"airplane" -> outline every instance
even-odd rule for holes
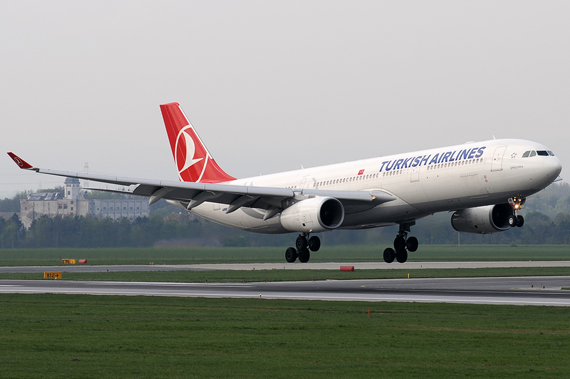
[[[177,102],[160,106],[180,181],[142,179],[47,169],[32,166],[12,152],[7,153],[20,168],[44,174],[76,178],[130,187],[122,190],[107,190],[149,197],[149,205],[161,199],[217,223],[246,231],[271,234],[299,233],[294,246],[286,248],[285,257],[287,262],[309,262],[311,252],[319,251],[321,244],[319,237],[311,234],[341,229],[362,229],[400,225],[393,246],[384,249],[383,258],[386,263],[407,261],[409,253],[418,250],[418,238],[408,235],[417,220],[437,212],[452,212],[451,223],[456,231],[483,234],[502,232],[524,225],[524,217],[518,214],[528,197],[560,179],[561,161],[548,149],[539,143],[516,139],[498,139],[407,153],[240,179],[230,176],[217,164]]]

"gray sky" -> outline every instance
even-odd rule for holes
[[[403,152],[495,138],[524,138],[545,144],[568,166],[570,162],[568,143],[570,132],[570,2],[566,1],[252,1],[0,1],[0,102],[1,152],[13,151],[35,166],[81,172],[88,161],[90,171],[127,176],[178,180],[158,104],[178,101],[221,167],[232,176],[242,177]],[[5,155],[0,161],[0,198],[9,197],[22,190],[52,187],[63,183],[63,179],[23,172]]]

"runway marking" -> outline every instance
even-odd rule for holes
[[[426,279],[359,280],[341,281],[298,282],[207,283],[77,281],[13,280],[0,280],[0,293],[84,294],[89,295],[197,297],[218,298],[248,298],[335,301],[394,302],[477,304],[494,304],[548,306],[570,306],[570,293],[553,289],[570,280],[570,277],[537,277],[533,278],[450,278],[434,280]],[[529,292],[530,283],[539,283],[541,287]],[[518,287],[523,290],[511,290]],[[549,289],[543,290],[544,284]],[[520,287],[526,282],[526,287]],[[483,282],[486,286],[480,287]]]
[[[312,293],[300,294],[287,294],[271,292],[249,293],[205,292],[204,291],[176,292],[165,290],[140,291],[106,288],[104,292],[96,289],[90,290],[62,288],[23,288],[17,285],[3,285],[0,289],[0,293],[18,293],[73,294],[108,295],[137,296],[161,296],[184,297],[231,298],[250,298],[304,300],[337,301],[396,302],[446,303],[471,304],[520,305],[551,306],[570,306],[570,298],[564,301],[556,300],[522,298],[512,299],[502,298],[494,299],[482,297],[474,297],[467,299],[461,299],[448,296],[420,296],[398,295],[377,295],[373,296],[343,293],[331,294]]]

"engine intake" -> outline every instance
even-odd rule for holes
[[[492,205],[465,209],[455,212],[452,216],[451,223],[455,231],[482,234],[488,234],[507,231],[510,227],[508,219],[513,214],[512,207],[508,204]]]
[[[338,199],[330,197],[315,197],[298,202],[286,209],[281,214],[280,221],[284,228],[293,232],[303,232],[307,233],[314,232],[320,232],[334,229],[340,226],[344,219],[344,208],[342,204]]]

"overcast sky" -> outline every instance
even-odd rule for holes
[[[178,180],[158,104],[178,101],[221,167],[232,176],[243,177],[404,152],[496,138],[520,138],[540,142],[555,152],[567,167],[570,163],[570,1],[278,1],[6,1],[0,1],[0,143],[3,153],[13,151],[37,167],[82,171],[88,161],[89,171],[127,176]],[[18,191],[63,185],[63,179],[21,171],[6,154],[0,161],[0,198],[11,197]]]

